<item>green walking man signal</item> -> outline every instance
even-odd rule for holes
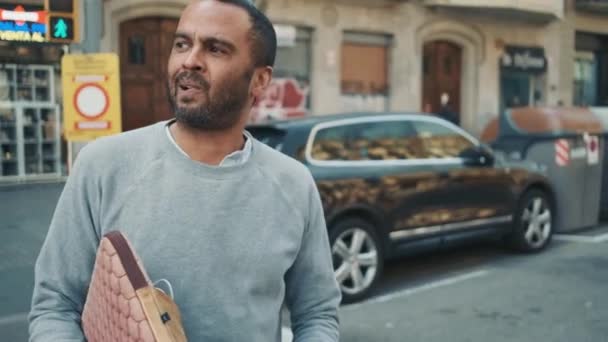
[[[51,42],[70,43],[74,40],[74,21],[71,17],[62,15],[55,15],[51,14],[49,20],[49,29],[48,34]]]
[[[75,0],[37,0],[44,3],[44,8],[47,13],[46,34],[46,40],[50,43],[70,44],[79,41],[79,23],[80,21],[77,9],[77,4],[83,1]]]
[[[56,38],[67,39],[68,35],[67,31],[68,27],[63,19],[59,19],[55,25],[54,28],[54,32],[53,37]]]

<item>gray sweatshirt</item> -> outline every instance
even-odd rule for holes
[[[253,139],[251,158],[241,166],[212,167],[191,160],[179,152],[166,137],[163,122],[152,126],[95,141],[82,150],[62,193],[35,268],[35,284],[30,315],[30,341],[84,341],[80,321],[100,237],[110,230],[122,230],[138,253],[151,279],[167,279],[172,285],[189,341],[280,341],[281,307],[284,300],[290,310],[295,341],[339,341],[337,309],[341,296],[334,277],[327,234],[320,197],[310,174],[305,166]]]

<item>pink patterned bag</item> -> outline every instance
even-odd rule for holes
[[[152,285],[139,259],[134,252],[126,238],[120,232],[114,231],[105,235],[100,244],[97,254],[92,278],[82,316],[82,326],[85,336],[89,342],[183,342],[187,341],[181,321],[181,316],[177,306],[170,297]]]

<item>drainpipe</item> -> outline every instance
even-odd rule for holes
[[[84,53],[90,53],[99,52],[103,25],[103,9],[102,0],[84,0],[82,3],[82,12],[81,22],[84,29],[81,42],[81,46]]]

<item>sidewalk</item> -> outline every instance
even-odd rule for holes
[[[599,222],[597,226],[591,227],[576,231],[565,233],[561,233],[559,234],[570,235],[594,236],[596,236],[603,235],[608,233],[608,222],[604,221],[605,222]]]

